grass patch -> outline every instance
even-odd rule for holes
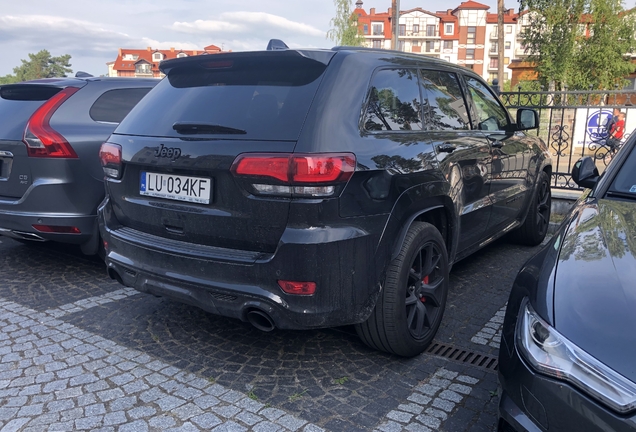
[[[346,383],[349,380],[347,376],[339,378],[338,379],[334,379],[333,381],[335,384],[342,385]]]
[[[303,392],[292,394],[294,395],[289,396],[289,400],[290,402],[294,402],[302,398],[307,391],[307,389],[306,389],[302,391]]]

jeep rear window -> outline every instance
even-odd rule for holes
[[[209,136],[246,140],[297,140],[308,111],[326,67],[323,63],[303,57],[268,57],[264,56],[244,57],[220,61],[213,56],[205,56],[211,58],[206,62],[190,62],[170,70],[166,79],[161,82],[133,109],[116,130],[118,134],[166,137],[182,137],[195,138]],[[191,136],[195,127],[187,131],[172,127],[176,124],[188,124],[208,126],[196,129],[196,137]]]

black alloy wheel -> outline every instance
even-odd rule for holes
[[[414,222],[407,233],[397,257],[388,265],[383,287],[373,311],[366,321],[356,326],[356,331],[365,344],[375,349],[406,357],[411,357],[422,353],[433,339],[441,323],[448,293],[449,270],[446,246],[438,229],[429,223]]]
[[[437,320],[437,316],[441,313],[443,290],[445,280],[439,265],[443,255],[435,242],[430,241],[424,245],[416,255],[409,272],[405,301],[407,325],[412,337],[416,339],[426,339],[434,324]]]
[[[540,244],[544,239],[547,233],[549,225],[551,213],[551,196],[550,179],[548,175],[545,171],[540,171],[532,198],[528,206],[525,222],[516,230],[511,233],[515,241],[524,245],[535,246]]]

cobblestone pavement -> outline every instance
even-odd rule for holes
[[[301,332],[287,331],[261,332],[244,323],[210,315],[196,308],[147,295],[121,286],[107,278],[102,263],[79,255],[73,248],[44,244],[27,246],[0,237],[0,431],[108,430],[129,431],[161,430],[268,431],[493,431],[496,423],[497,377],[493,370],[431,354],[405,359],[367,349],[349,327]],[[497,355],[498,332],[509,289],[518,269],[536,249],[499,242],[454,266],[447,308],[437,342],[492,357]]]

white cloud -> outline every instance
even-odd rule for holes
[[[211,20],[197,20],[193,22],[174,22],[170,28],[176,31],[201,34],[206,33],[240,33],[262,31],[264,26],[272,30],[283,31],[289,34],[298,34],[317,37],[324,36],[325,32],[310,25],[299,22],[293,21],[283,17],[263,12],[253,12],[239,11],[221,13],[217,19]]]

